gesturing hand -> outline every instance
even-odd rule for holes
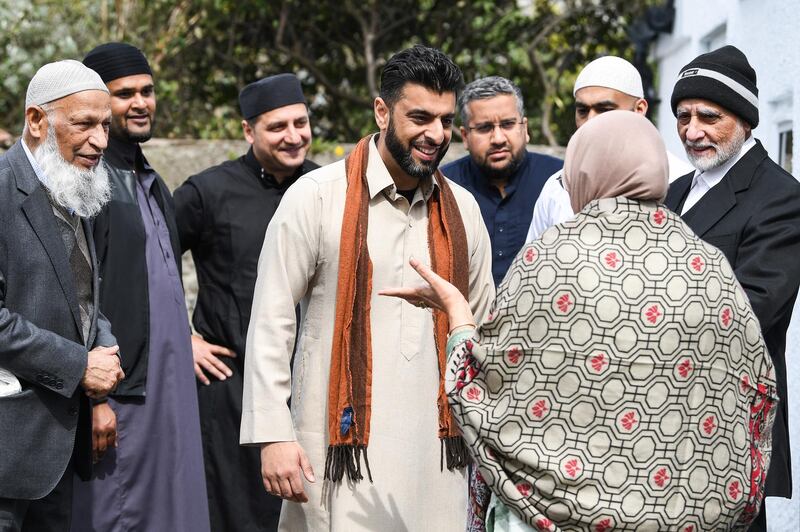
[[[237,357],[234,352],[224,347],[207,342],[200,336],[192,334],[191,338],[194,363],[194,368],[197,379],[205,385],[209,385],[210,381],[205,372],[209,373],[219,380],[224,380],[232,375],[231,371],[223,361],[218,358],[223,356],[233,358]]]
[[[262,478],[266,491],[277,496],[294,502],[303,503],[309,501],[305,490],[301,472],[308,482],[315,482],[314,474],[310,463],[302,447],[295,441],[265,443],[261,448],[261,470]]]
[[[408,287],[390,288],[379,291],[379,295],[401,298],[416,306],[434,308],[446,312],[451,324],[472,323],[474,319],[469,304],[458,289],[438,275],[430,268],[416,259],[411,258],[409,262],[416,272],[425,280],[426,284],[415,287]]]

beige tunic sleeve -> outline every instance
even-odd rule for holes
[[[313,179],[301,178],[287,190],[267,229],[259,261],[253,304],[247,338],[240,440],[240,444],[256,444],[277,441],[291,441],[296,440],[291,414],[287,402],[291,393],[291,376],[290,363],[296,335],[296,306],[304,296],[317,267],[321,223],[319,219],[321,200],[318,184]]]

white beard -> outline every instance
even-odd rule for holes
[[[726,143],[712,143],[707,141],[693,142],[688,140],[684,142],[684,147],[690,163],[697,169],[703,172],[708,171],[721,165],[739,153],[746,139],[746,132],[741,123],[737,123],[736,129],[733,136]],[[715,148],[714,154],[710,156],[695,156],[690,152],[689,148],[704,148],[710,146]]]
[[[89,218],[98,214],[111,197],[111,189],[107,170],[102,161],[91,170],[82,169],[66,161],[62,156],[58,148],[54,130],[50,126],[45,142],[34,151],[33,155],[45,177],[47,181],[45,186],[54,202],[64,208],[73,212],[79,216]]]

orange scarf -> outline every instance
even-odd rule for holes
[[[370,309],[372,285],[372,266],[367,245],[369,193],[366,173],[368,162],[370,135],[360,141],[346,159],[347,192],[341,233],[338,282],[329,384],[328,409],[329,444],[325,467],[325,478],[338,483],[346,473],[350,481],[362,481],[361,458],[363,454],[368,476],[372,480],[367,453],[370,430],[372,385],[372,355]],[[428,239],[432,270],[456,286],[467,298],[469,279],[469,261],[466,234],[457,203],[447,182],[437,169],[435,178],[438,185],[428,201]],[[437,402],[439,423],[438,436],[442,442],[442,457],[449,470],[466,466],[468,453],[451,413],[444,387],[447,336],[449,325],[445,312],[433,311],[434,333],[440,376]]]

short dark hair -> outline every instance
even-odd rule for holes
[[[498,76],[491,76],[478,79],[468,84],[459,98],[458,103],[462,120],[462,124],[466,125],[470,119],[468,104],[473,101],[477,100],[493,98],[500,95],[512,95],[515,97],[517,110],[521,118],[525,117],[524,103],[521,91],[519,87],[508,79]]]
[[[461,71],[449,57],[440,50],[422,45],[416,45],[395,54],[389,59],[382,72],[380,82],[380,96],[390,108],[398,101],[406,83],[419,84],[427,89],[438,93],[453,92],[457,99],[464,85],[464,79]]]

